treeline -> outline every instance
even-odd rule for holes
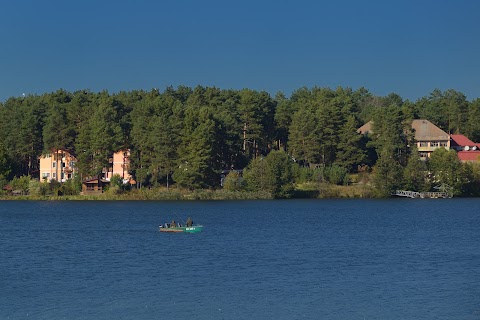
[[[140,187],[176,184],[181,187],[192,189],[219,187],[221,170],[251,168],[274,150],[283,151],[288,157],[277,155],[274,161],[281,163],[289,159],[299,167],[314,171],[337,167],[348,173],[373,170],[378,177],[375,187],[385,194],[394,187],[409,185],[416,188],[432,188],[437,184],[457,185],[457,181],[442,181],[429,170],[422,171],[427,175],[420,186],[405,181],[406,169],[427,164],[417,162],[418,155],[413,148],[413,133],[409,132],[411,119],[427,119],[447,132],[464,134],[474,141],[480,141],[480,98],[469,102],[461,92],[436,90],[413,103],[393,93],[383,97],[375,96],[364,88],[353,90],[349,88],[300,88],[287,97],[279,92],[274,98],[266,92],[246,89],[232,90],[198,86],[194,88],[180,86],[166,88],[163,92],[156,90],[146,91],[138,90],[111,94],[105,91],[97,93],[86,90],[71,92],[60,90],[48,94],[11,98],[0,105],[0,179],[7,180],[23,176],[39,177],[39,156],[54,150],[67,150],[78,158],[77,166],[80,177],[95,176],[108,166],[109,156],[115,151],[131,149],[130,171]],[[357,133],[357,128],[373,119],[375,136],[364,137]],[[465,180],[459,186],[455,186],[456,194],[465,193]],[[291,187],[277,191],[280,196],[288,195]],[[458,171],[473,171],[458,163]],[[278,184],[286,184],[280,179]]]

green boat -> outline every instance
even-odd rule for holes
[[[163,225],[159,226],[160,233],[161,232],[180,233],[198,233],[202,231],[203,230],[203,226],[199,225],[188,226],[172,227],[167,224],[167,226]]]

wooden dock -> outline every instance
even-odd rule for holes
[[[403,190],[396,190],[392,195],[396,196],[414,198],[452,198],[452,195],[447,192],[419,192]]]

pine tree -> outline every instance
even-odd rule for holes
[[[380,153],[380,155],[373,170],[373,179],[374,185],[377,191],[380,196],[387,197],[395,190],[401,185],[402,177],[403,173],[403,169],[396,159],[393,148],[389,148],[387,145]]]
[[[319,136],[316,130],[317,128],[315,115],[310,111],[304,108],[302,108],[293,115],[291,124],[289,130],[289,151],[297,161],[302,161],[306,164],[313,163],[319,163],[320,159],[319,140]]]
[[[339,142],[337,147],[338,151],[336,157],[336,164],[345,168],[350,172],[355,172],[359,165],[363,164],[366,160],[366,152],[362,148],[362,135],[356,131],[358,126],[355,117],[352,115],[347,118],[346,123],[342,127],[339,134]]]
[[[408,159],[407,165],[404,170],[403,177],[403,184],[405,189],[408,190],[420,192],[424,191],[428,191],[429,187],[427,180],[428,173],[427,168],[425,161],[420,158],[417,147],[414,147]]]

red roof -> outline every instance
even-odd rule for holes
[[[462,161],[480,161],[480,151],[459,151],[457,154],[459,159]]]
[[[451,138],[456,145],[461,146],[472,146],[477,145],[477,144],[473,142],[465,136],[460,134],[453,134],[452,133]]]

